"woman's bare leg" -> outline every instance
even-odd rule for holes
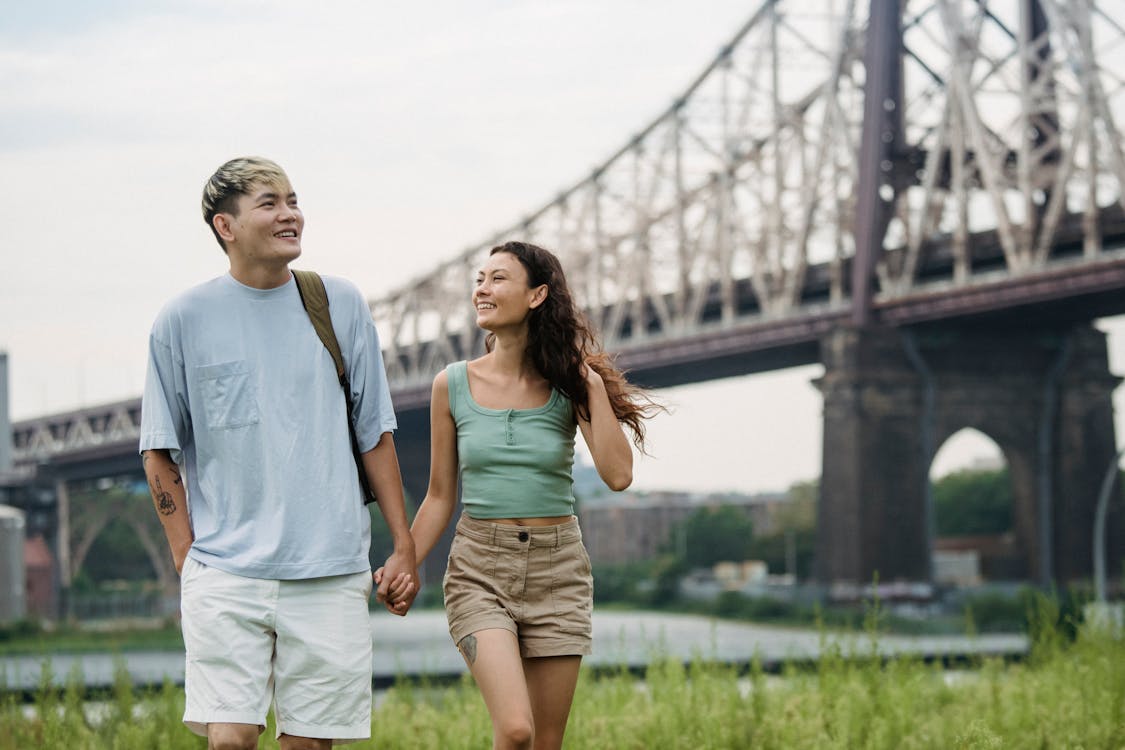
[[[494,735],[493,747],[499,750],[523,750],[531,748],[535,732],[534,719],[518,643],[514,634],[504,629],[485,629],[464,637],[458,646],[482,694],[492,722]]]
[[[581,656],[525,658],[522,663],[534,721],[534,750],[557,750],[561,747],[578,678]]]

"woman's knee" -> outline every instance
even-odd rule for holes
[[[517,749],[531,748],[534,737],[534,726],[530,717],[521,717],[514,716],[500,718],[494,728],[496,743],[496,747]]]

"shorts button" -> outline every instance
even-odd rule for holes
[[[528,541],[529,537],[528,533],[525,531],[521,531],[518,535],[518,539],[520,542],[524,542]]]

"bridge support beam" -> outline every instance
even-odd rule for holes
[[[818,511],[817,578],[824,583],[868,584],[877,573],[881,580],[929,580],[929,549],[924,502],[927,464],[922,453],[919,431],[923,394],[919,376],[908,360],[898,333],[890,330],[842,329],[822,340],[822,354],[826,372],[819,383],[824,399],[823,460]]]
[[[970,426],[997,442],[1007,461],[1012,489],[1012,528],[1022,561],[1011,574],[1043,583],[1068,583],[1091,576],[1091,540],[1099,483],[1116,450],[1111,395],[1119,380],[1109,372],[1104,334],[1088,325],[1050,331],[1031,326],[945,323],[904,332],[884,329],[838,330],[822,340],[824,415],[823,460],[818,528],[817,576],[821,582],[869,583],[877,573],[880,580],[931,580],[932,512],[928,505],[928,474],[935,450],[955,432]],[[1119,504],[1108,525],[1109,570],[1119,571],[1125,542],[1125,516]]]

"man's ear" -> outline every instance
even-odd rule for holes
[[[216,231],[225,243],[229,243],[235,238],[232,229],[232,221],[233,217],[229,214],[220,212],[215,214],[212,219],[212,223]]]
[[[534,290],[533,296],[530,305],[531,309],[534,309],[541,305],[547,299],[549,292],[549,288],[547,284],[542,284]]]

